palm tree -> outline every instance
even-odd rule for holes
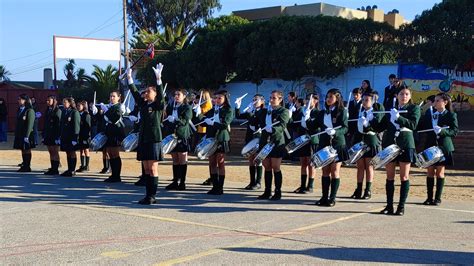
[[[8,70],[6,70],[5,66],[1,65],[0,66],[0,83],[7,82],[10,80],[8,76],[11,74]]]
[[[91,81],[93,90],[97,91],[97,101],[106,101],[110,92],[118,88],[118,80],[119,72],[116,68],[109,64],[105,69],[103,69],[96,65],[94,65],[94,69],[92,75]]]
[[[67,88],[73,88],[76,82],[75,74],[74,72],[76,64],[74,59],[68,59],[67,62],[68,62],[64,67],[64,75],[66,76],[66,80],[64,84],[64,87]]]

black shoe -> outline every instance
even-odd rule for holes
[[[110,169],[108,168],[104,168],[98,173],[103,174],[110,173]]]
[[[203,182],[202,185],[212,185],[212,181],[211,178],[209,178]]]
[[[252,187],[255,186],[251,183],[249,184],[243,189],[248,190],[252,190]]]
[[[431,199],[426,199],[423,203],[423,205],[434,205],[434,201]]]
[[[280,200],[281,198],[281,191],[276,191],[272,197],[269,199],[274,201],[276,200]]]
[[[22,166],[21,168],[16,171],[18,172],[31,172],[31,168],[30,167]]]
[[[395,214],[395,215],[402,216],[404,215],[404,207],[398,206],[396,211]]]
[[[186,186],[185,183],[180,183],[177,188],[177,190],[182,191],[186,190]]]
[[[85,167],[84,166],[80,166],[76,171],[77,172],[81,172],[85,171]]]
[[[318,205],[316,206],[329,206],[329,200],[326,198],[322,198],[314,204]]]
[[[304,187],[301,187],[297,188],[295,191],[294,189],[294,193],[301,194],[306,194],[306,188]]]
[[[362,191],[358,189],[356,189],[350,198],[355,199],[361,199],[362,197]]]
[[[271,196],[271,192],[267,191],[266,191],[261,195],[256,198],[259,199],[263,199],[261,200],[266,199],[270,199],[272,195]]]
[[[68,170],[64,172],[59,176],[69,177],[72,177],[73,176],[73,172]]]
[[[110,177],[104,180],[104,182],[109,183],[116,183],[121,182],[121,178],[119,176],[118,178],[116,177],[110,176]]]
[[[152,197],[149,197],[147,196],[145,197],[139,201],[138,200],[138,204],[145,205],[149,205],[157,203],[156,198]]]
[[[313,193],[313,187],[307,187],[305,191],[305,193]]]
[[[144,177],[142,176],[140,176],[138,181],[133,184],[136,186],[144,186],[146,185],[146,181]]]
[[[23,162],[17,165],[18,167],[22,167],[23,166]]]
[[[371,198],[371,190],[366,190],[365,189],[364,194],[362,197],[362,199],[363,199],[367,200]]]
[[[212,195],[221,195],[223,194],[223,190],[219,189],[211,189],[211,190],[207,192],[207,194]]]
[[[439,206],[441,203],[442,202],[441,199],[435,199],[432,203],[431,205]]]
[[[327,204],[328,207],[334,207],[336,204],[336,200],[334,199],[329,199],[328,203]]]
[[[387,205],[381,212],[380,210],[380,214],[391,215],[395,214],[394,213],[394,210],[392,205]]]
[[[54,170],[50,168],[49,167],[48,171],[47,171],[42,174],[47,175],[58,175],[59,173],[59,171],[58,170]]]
[[[175,181],[173,181],[173,182],[169,184],[169,185],[164,188],[167,190],[178,190],[178,183]]]
[[[259,190],[261,188],[261,184],[260,183],[256,183],[256,184],[252,186],[251,190]]]

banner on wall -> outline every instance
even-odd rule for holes
[[[450,94],[452,98],[454,108],[457,110],[474,110],[474,76],[467,72],[462,73],[446,69],[437,69],[431,68],[423,64],[399,64],[399,78],[407,85],[412,88],[413,93],[412,98],[416,102],[420,102],[429,96],[441,92],[445,92]]]

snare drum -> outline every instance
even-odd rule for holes
[[[357,143],[351,147],[348,151],[349,155],[349,159],[344,162],[347,164],[353,164],[357,162],[366,152],[370,150],[370,146],[369,148],[362,140],[361,142]]]
[[[260,151],[257,155],[254,160],[255,165],[260,165],[266,157],[270,154],[273,149],[275,145],[276,144],[271,143],[267,143]]]
[[[422,152],[417,154],[417,161],[416,163],[418,167],[422,168],[426,168],[435,164],[438,162],[444,161],[445,159],[443,152],[440,148],[436,146],[432,146],[432,147],[426,149]]]
[[[254,138],[254,139],[244,146],[241,152],[241,153],[244,158],[248,158],[255,154],[258,151],[259,147],[259,143],[260,139],[258,138]]]
[[[319,169],[328,165],[336,160],[337,160],[338,156],[337,152],[334,148],[330,146],[327,146],[322,149],[318,151],[312,156],[311,161],[311,165]]]
[[[309,143],[311,140],[310,136],[308,135],[302,135],[291,142],[285,146],[286,149],[288,153],[292,153],[297,150]]]
[[[122,142],[122,149],[126,152],[134,151],[137,147],[138,146],[138,142],[139,136],[138,138],[138,133],[130,133]]]
[[[392,144],[381,151],[370,161],[370,164],[374,166],[374,169],[377,169],[383,167],[387,164],[394,160],[402,151],[400,147],[396,144]]]
[[[199,143],[196,147],[195,153],[198,158],[202,160],[207,158],[215,153],[218,147],[217,139],[213,138],[208,138],[204,137]]]
[[[106,143],[108,138],[107,137],[105,134],[106,133],[100,132],[102,133],[98,133],[91,141],[90,149],[93,151],[99,151]]]
[[[174,134],[170,134],[162,140],[162,143],[161,148],[162,154],[167,154],[171,152],[176,146],[178,142],[177,136]]]

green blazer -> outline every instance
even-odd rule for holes
[[[79,135],[80,131],[80,120],[81,120],[79,112],[75,109],[69,108],[71,109],[65,109],[63,113],[62,112],[61,123],[61,144],[65,143],[69,143],[67,144],[68,146],[70,142],[74,141],[78,142]]]
[[[234,118],[234,113],[230,106],[222,106],[219,111],[219,121],[215,121],[213,126],[202,124],[206,126],[206,137],[211,138],[211,137],[215,138],[219,142],[230,141],[230,125]],[[202,122],[205,118],[209,118],[214,117],[215,109],[213,108],[205,114],[199,116]]]
[[[392,144],[396,144],[402,149],[415,149],[415,145],[414,136],[413,132],[401,131],[395,141],[395,135],[397,131],[395,126],[390,122],[390,115],[388,112],[383,118],[377,131],[380,132],[385,131],[382,140],[382,147],[384,148]],[[400,117],[395,121],[400,125],[400,129],[404,127],[412,130],[416,130],[420,117],[420,107],[415,104],[407,104],[398,110],[407,110],[407,113],[400,113]]]
[[[334,136],[330,136],[327,134],[321,134],[319,137],[319,146],[322,147],[331,146],[335,148],[346,147],[345,135],[348,131],[348,114],[346,108],[340,109],[336,107],[333,111],[329,111],[331,115],[332,122],[333,128],[340,126],[342,127],[335,130],[336,132]],[[324,116],[328,111],[323,110],[318,113],[314,124],[312,124],[312,130],[320,129],[320,131],[325,131],[327,127],[324,124]]]
[[[374,117],[373,119],[369,121],[369,125],[368,127],[364,127],[363,132],[366,133],[370,131],[376,133],[375,135],[363,134],[358,131],[358,130],[354,133],[354,137],[352,145],[353,145],[361,141],[362,141],[367,145],[370,147],[375,147],[380,146],[381,142],[377,133],[377,129],[380,125],[381,121],[384,116],[383,114],[374,114],[373,113]],[[373,106],[373,111],[384,111],[384,107],[381,105],[377,103],[376,102]],[[362,112],[365,110],[363,108]],[[356,124],[357,126],[357,122],[355,122]]]
[[[161,124],[162,113],[165,107],[165,102],[163,92],[163,86],[161,85],[156,87],[157,95],[154,102],[148,103],[142,99],[138,90],[134,84],[129,85],[133,98],[140,109],[140,120],[141,118],[139,133],[139,143],[156,143],[162,141]]]
[[[457,113],[446,111],[439,115],[437,125],[441,127],[449,126],[449,129],[442,129],[439,135],[437,136],[434,131],[419,134],[426,134],[426,140],[423,146],[425,150],[427,148],[434,146],[438,146],[445,152],[452,152],[455,150],[452,139],[457,135],[458,131],[458,126]],[[419,127],[420,130],[425,129],[432,129],[432,116],[430,111],[427,111],[421,119]]]
[[[84,113],[80,114],[81,119],[80,123],[80,127],[79,140],[82,141],[87,140],[90,138],[91,130],[91,116],[86,112],[82,112]]]
[[[182,104],[177,108],[178,118],[172,123],[167,120],[167,126],[170,132],[174,132],[179,139],[186,139],[190,138],[191,134],[189,122],[192,118],[192,107],[187,104]],[[173,109],[174,107],[171,105],[167,105],[166,109],[166,113],[168,116],[172,115]]]
[[[18,149],[22,149],[24,146],[24,138],[27,137],[29,138],[30,144],[34,144],[34,135],[33,130],[35,119],[35,111],[31,108],[25,107],[22,111],[18,110],[16,122],[15,133],[14,148]]]
[[[312,135],[320,132],[318,127],[316,127],[316,122],[320,112],[322,112],[321,111],[315,108],[311,111],[310,115],[310,119],[306,121],[307,128],[307,133],[310,135]],[[315,136],[311,137],[311,144],[318,145],[319,143],[319,136]]]
[[[254,129],[256,130],[258,129],[257,120],[255,114],[258,110],[255,111],[250,113],[248,112],[241,113],[239,108],[235,108],[235,117],[238,119],[245,119],[248,121],[246,125],[247,130],[246,131],[245,142],[247,143],[254,139],[258,137],[259,138],[261,134],[260,133],[254,134],[255,131],[251,129],[251,126],[256,128]]]
[[[45,143],[51,143],[47,145],[53,145],[55,140],[58,140],[60,137],[60,127],[61,113],[62,113],[60,109],[56,107],[55,109],[50,109],[49,107],[45,113],[44,119],[43,136],[44,140],[45,138]]]
[[[267,131],[263,130],[261,134],[259,147],[262,147],[268,143],[273,142],[277,146],[285,145],[285,136],[284,131],[286,128],[290,119],[289,116],[289,110],[281,106],[273,109],[271,113],[271,117],[272,123],[279,121],[280,123],[274,126],[272,133],[268,133]],[[268,111],[267,107],[259,110],[256,114],[257,123],[258,127],[263,129],[266,126],[266,116]]]

